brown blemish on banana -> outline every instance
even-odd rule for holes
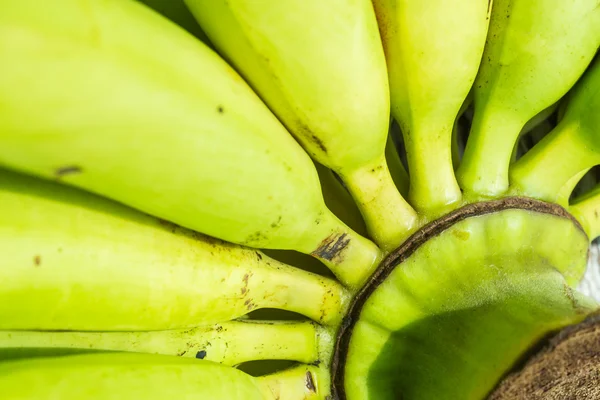
[[[33,259],[34,260],[34,264],[36,267],[41,265],[41,256],[39,255],[35,255]]]
[[[459,222],[469,218],[493,213],[511,209],[524,210],[557,216],[570,220],[581,233],[587,236],[580,223],[562,207],[556,204],[543,202],[529,198],[519,197],[508,197],[503,199],[469,204],[450,213],[426,225],[414,233],[402,244],[382,261],[367,283],[361,288],[351,303],[338,331],[331,367],[331,389],[335,400],[345,400],[344,372],[347,355],[353,328],[359,318],[364,305],[372,293],[386,280],[396,267],[400,265],[414,253],[420,246]]]
[[[55,169],[54,174],[57,179],[63,178],[64,176],[81,173],[83,171],[81,167],[76,165],[70,165],[61,167]]]
[[[350,241],[350,239],[346,233],[340,234],[333,234],[324,239],[316,250],[311,253],[315,257],[330,261],[334,260],[336,258],[341,256],[342,251],[346,248]]]
[[[222,105],[218,105],[217,107],[217,111],[219,114],[223,114],[224,112],[225,111],[223,106]]]
[[[310,371],[307,371],[305,380],[306,388],[310,391],[316,393],[316,388],[314,382],[313,377]]]

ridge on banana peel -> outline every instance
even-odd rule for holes
[[[574,289],[584,274],[590,241],[600,235],[600,182],[589,170],[598,164],[600,60],[591,61],[600,46],[599,0],[472,1],[412,3],[404,0],[262,1],[148,0],[25,0],[0,2],[0,393],[1,399],[148,398],[387,400],[473,400],[504,397],[503,388],[519,394],[514,382],[504,384],[552,333],[593,323],[599,304]],[[567,398],[565,386],[594,384],[594,371],[577,369],[545,383],[542,391]],[[390,112],[402,131],[402,156],[396,152]],[[239,74],[204,43],[203,31]],[[598,349],[583,342],[572,358]]]
[[[79,3],[72,0],[57,0],[51,4],[33,0],[3,2],[0,17],[0,56],[2,60],[0,79],[0,103],[4,104],[0,120],[0,164],[90,190],[180,225],[221,239],[248,246],[299,251],[320,258],[347,286],[360,287],[381,258],[381,253],[373,243],[357,234],[340,221],[324,204],[316,171],[309,157],[242,79],[206,45],[137,2],[116,0]],[[28,124],[21,123],[34,113],[37,117]],[[177,173],[183,169],[187,171],[185,177]]]

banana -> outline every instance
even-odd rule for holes
[[[509,186],[509,168],[512,152],[519,133],[531,118],[560,99],[577,81],[592,59],[600,44],[600,0],[528,0],[495,0],[482,64],[474,86],[475,114],[464,156],[457,175],[461,187],[467,192],[483,196],[493,196],[506,192]]]
[[[387,61],[390,85],[392,114],[399,124],[404,135],[411,177],[409,198],[411,204],[421,211],[435,213],[461,201],[461,192],[455,177],[451,153],[451,140],[454,123],[475,79],[483,51],[488,25],[490,8],[488,2],[479,0],[464,0],[449,2],[445,0],[414,1],[408,0],[374,0],[373,4],[378,18],[381,35]]]
[[[573,183],[573,178],[583,176],[591,167],[600,164],[600,91],[600,57],[594,63],[572,90],[563,116],[557,126],[518,161],[511,166],[510,173],[511,186],[515,192],[520,193],[548,201],[557,202],[559,197],[567,197],[561,189],[569,182]],[[570,185],[572,190],[576,185]]]
[[[29,359],[0,363],[0,386],[3,400],[96,399],[100,400],[123,399],[137,399],[160,400],[172,397],[184,399],[273,400],[278,399],[297,400],[324,398],[323,390],[316,367],[300,366],[268,376],[254,378],[234,368],[207,361],[202,361],[168,356],[127,353],[101,353],[37,359]]]
[[[315,160],[336,172],[342,179],[361,210],[371,236],[387,252],[396,247],[416,225],[416,213],[398,192],[390,175],[384,155],[389,122],[389,95],[384,58],[372,5],[368,0],[330,0],[325,2],[296,0],[268,1],[185,0],[211,41],[241,73]]]
[[[318,257],[348,286],[357,287],[369,276],[382,256],[376,246],[351,230],[326,208],[320,190],[318,176],[309,157],[241,77],[209,48],[186,32],[146,7],[132,0],[110,0],[86,2],[75,0],[0,2],[0,104],[0,164],[92,191],[182,226],[234,243],[261,248],[291,249]]]
[[[336,323],[350,295],[335,281],[282,264],[257,251],[219,241],[147,215],[95,195],[62,185],[0,170],[0,283],[0,330],[158,330],[184,328],[233,319],[259,308],[279,308],[300,313],[322,323]]]
[[[327,333],[313,322],[301,322],[231,321],[224,323],[179,330],[128,332],[22,331],[0,331],[0,360],[3,353],[15,349],[32,354],[49,349],[77,349],[83,352],[96,351],[119,351],[160,354],[196,358],[232,366],[249,361],[264,360],[292,360],[304,363],[313,363],[319,360],[317,340]]]

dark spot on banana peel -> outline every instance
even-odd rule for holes
[[[327,149],[322,141],[317,136],[313,135],[312,134],[311,138],[314,143],[325,153],[327,153]]]
[[[217,106],[217,111],[219,114],[223,114],[224,112],[225,111],[223,106],[222,105],[218,105],[220,106]]]
[[[33,261],[34,259],[34,265],[36,266],[40,266],[41,264],[41,256],[39,255],[35,255]]]
[[[336,258],[341,256],[342,251],[346,248],[350,241],[350,239],[346,233],[340,234],[333,234],[324,239],[316,250],[311,253],[313,256],[330,261],[334,260]]]
[[[262,260],[262,256],[260,252],[257,251],[256,253],[258,260]]]
[[[316,392],[316,388],[314,382],[313,377],[310,371],[307,371],[306,374],[305,382],[306,386],[307,389],[312,392]]]
[[[204,359],[206,357],[207,353],[205,350],[202,350],[197,352],[195,357],[198,359]]]
[[[68,175],[70,175],[82,173],[83,169],[79,166],[75,165],[70,165],[61,167],[55,169],[54,174],[57,179],[63,178],[64,177]]]
[[[177,356],[181,356],[180,357],[185,355],[187,352],[187,350],[183,350],[183,351],[177,354]]]

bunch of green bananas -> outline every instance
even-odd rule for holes
[[[524,354],[547,334],[583,320],[599,308],[593,300],[574,290],[584,273],[589,242],[600,234],[600,186],[578,191],[577,186],[600,161],[600,59],[593,60],[600,46],[600,0],[277,0],[0,0],[0,399],[162,399],[172,396],[188,399],[480,399],[486,397]]]

